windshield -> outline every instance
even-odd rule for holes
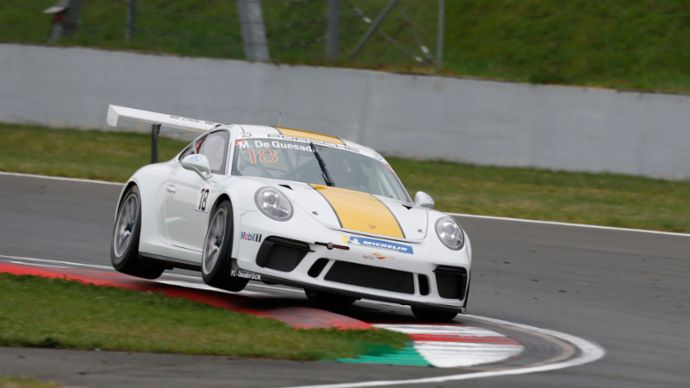
[[[326,185],[328,175],[334,186],[388,197],[409,203],[409,198],[397,177],[388,165],[372,158],[349,151],[312,143],[268,138],[249,138],[236,140],[232,172],[233,175],[250,176],[298,181],[308,183]],[[324,173],[314,152],[312,145],[318,153],[328,174]]]

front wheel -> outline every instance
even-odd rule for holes
[[[112,265],[117,271],[131,275],[148,279],[156,279],[164,272],[165,268],[161,265],[148,261],[140,256],[138,250],[141,226],[141,203],[138,188],[132,185],[125,194],[119,206],[115,223],[111,245],[111,261]]]
[[[219,203],[214,209],[211,216],[203,247],[202,258],[202,276],[205,283],[211,286],[234,292],[240,291],[248,284],[248,279],[231,277],[232,263],[231,259],[233,226],[232,208],[230,202],[226,200]]]
[[[411,309],[413,313],[416,318],[423,321],[436,322],[447,322],[453,320],[457,316],[456,312],[440,310],[414,306],[412,306]]]

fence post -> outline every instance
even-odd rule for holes
[[[158,163],[158,142],[161,126],[160,122],[155,124],[152,124],[150,128],[151,130],[151,164]]]
[[[237,0],[238,12],[240,20],[242,38],[244,46],[245,58],[250,61],[266,62],[270,61],[269,52],[260,0]]]
[[[82,0],[59,0],[56,4],[44,10],[43,13],[46,14],[53,15],[51,33],[49,37],[49,42],[56,42],[60,40],[64,37],[68,37],[75,33],[79,26],[79,20]]]
[[[326,59],[329,60],[334,60],[338,57],[339,47],[338,41],[339,35],[340,13],[341,0],[328,0],[328,27],[327,36]]]
[[[127,0],[127,7],[128,5],[127,14],[127,20],[126,18],[127,27],[125,33],[125,39],[128,43],[132,41],[136,26],[136,0]]]
[[[436,61],[436,68],[438,69],[442,68],[443,62],[444,39],[445,29],[445,0],[438,0],[438,11],[437,34]]]
[[[70,0],[69,4],[65,18],[63,28],[63,36],[68,37],[74,34],[77,30],[79,26],[80,13],[82,4],[82,0]]]

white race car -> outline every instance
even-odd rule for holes
[[[211,286],[231,291],[241,291],[250,280],[281,284],[303,288],[310,300],[324,304],[349,304],[361,298],[393,302],[410,306],[417,317],[428,320],[449,320],[467,307],[472,250],[467,235],[453,218],[432,208],[435,202],[426,194],[418,191],[413,202],[387,161],[374,150],[337,137],[287,128],[250,125],[227,125],[110,105],[107,122],[113,126],[151,124],[154,137],[161,126],[186,130],[196,130],[204,132],[170,161],[143,166],[128,180],[118,200],[111,249],[112,266],[120,272],[149,279],[158,278],[166,269],[181,268],[201,271],[204,282]]]

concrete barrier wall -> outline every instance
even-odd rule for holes
[[[329,133],[357,141],[389,154],[508,166],[527,166],[578,171],[602,171],[668,178],[690,178],[690,96],[618,92],[600,89],[531,85],[427,76],[402,75],[360,70],[255,64],[239,61],[136,54],[73,48],[55,48],[0,44],[0,122],[37,123],[54,126],[105,127],[106,108],[109,103],[229,123],[277,124],[279,112],[283,112],[282,125]]]

